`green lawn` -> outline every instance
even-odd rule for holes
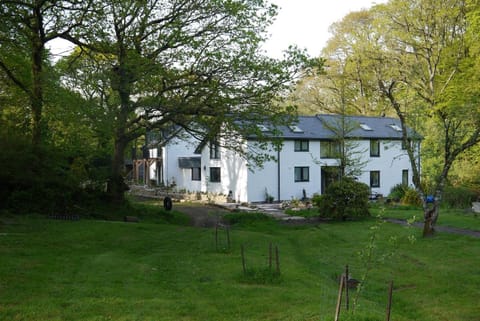
[[[338,278],[347,263],[354,278],[360,279],[368,272],[363,288],[359,294],[355,316],[344,314],[342,320],[384,320],[388,281],[394,280],[392,321],[478,320],[480,313],[478,302],[480,295],[480,239],[439,233],[435,238],[421,239],[419,230],[387,223],[378,223],[373,219],[359,222],[331,223],[314,226],[287,226],[264,220],[257,224],[242,220],[230,230],[231,250],[224,249],[226,232],[220,231],[221,250],[215,249],[215,230],[170,224],[151,211],[138,224],[99,220],[59,221],[37,217],[0,217],[0,320],[333,320],[338,288]],[[240,247],[244,245],[246,262],[248,270],[263,271],[268,265],[268,248],[270,243],[279,247],[281,277],[273,282],[260,278],[257,283],[244,279]]]
[[[437,223],[438,225],[469,229],[480,230],[480,215],[476,214],[469,210],[461,209],[447,209],[441,208],[439,218]],[[419,222],[423,222],[423,210],[419,208],[403,206],[384,207],[378,206],[371,209],[372,216],[380,215],[384,217],[403,219]]]

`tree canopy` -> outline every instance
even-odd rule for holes
[[[411,160],[415,185],[423,200],[426,195],[433,195],[435,200],[433,207],[424,202],[425,220],[425,235],[431,234],[438,215],[439,204],[452,167],[457,159],[480,142],[480,115],[477,65],[479,61],[476,26],[479,7],[475,1],[450,0],[446,1],[426,0],[392,0],[385,4],[375,6],[371,9],[349,14],[341,21],[332,26],[333,36],[324,51],[326,62],[325,75],[310,81],[315,84],[314,90],[323,96],[318,99],[330,108],[317,104],[320,111],[337,112],[342,109],[354,114],[393,114],[402,121],[404,143]],[[417,157],[416,137],[408,136],[407,125],[425,136],[421,158]],[[419,160],[426,160],[427,167],[422,167]]]
[[[34,145],[40,145],[43,139],[55,143],[68,138],[71,144],[82,144],[105,151],[110,150],[112,158],[108,183],[108,190],[112,199],[122,200],[124,190],[123,173],[125,156],[132,142],[150,130],[163,131],[180,128],[203,140],[217,138],[225,132],[235,132],[241,135],[255,134],[261,139],[263,135],[254,124],[267,121],[274,125],[289,123],[293,120],[294,108],[278,104],[285,97],[296,78],[310,68],[322,62],[308,59],[302,50],[292,47],[287,50],[283,60],[268,58],[259,45],[268,37],[266,31],[277,13],[277,7],[265,1],[251,0],[219,1],[215,0],[81,1],[70,0],[51,3],[42,1],[6,1],[0,13],[5,23],[0,32],[2,55],[0,59],[0,80],[8,84],[8,95],[16,91],[15,100],[29,100],[23,109],[31,121],[28,128]],[[45,46],[49,41],[60,37],[77,46],[71,54],[52,65]],[[245,155],[251,151],[245,151],[238,140],[231,139],[231,135],[222,140],[227,147]],[[15,114],[20,116],[22,108],[15,104]],[[261,162],[264,158],[258,153],[254,159]],[[82,131],[75,134],[74,125]]]

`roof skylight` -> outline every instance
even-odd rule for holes
[[[291,125],[293,126],[289,126],[290,130],[295,133],[303,133],[304,131],[299,127],[295,125]]]
[[[398,132],[401,132],[402,130],[403,129],[398,126],[399,125],[393,124],[388,125],[393,129]]]
[[[260,131],[263,132],[268,132],[269,130],[266,126],[262,124],[258,124],[257,126]]]
[[[373,129],[371,127],[364,123],[360,123],[360,126],[363,130],[368,131],[373,131]]]

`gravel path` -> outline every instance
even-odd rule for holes
[[[193,226],[202,227],[214,227],[217,223],[222,221],[222,216],[230,212],[229,209],[218,206],[205,204],[191,205],[176,204],[175,202],[174,209],[184,213],[191,217]],[[292,217],[271,208],[259,206],[258,211],[259,211],[283,221],[285,223],[294,225],[299,224],[317,224],[325,222],[315,218],[309,219],[298,217]],[[444,226],[436,226],[435,230],[438,232],[443,232],[480,238],[480,231]],[[408,224],[406,220],[386,218],[385,221],[396,224],[405,225]],[[420,228],[424,227],[422,222],[413,223],[413,226]]]
[[[448,233],[455,234],[470,236],[477,238],[480,238],[480,231],[460,228],[451,227],[447,226],[436,226],[435,229],[438,232],[444,232]],[[407,221],[405,220],[389,218],[386,218],[385,221],[392,223],[403,225],[408,225]],[[414,226],[419,228],[423,228],[423,223],[419,222],[418,222],[411,224]]]
[[[191,218],[191,225],[198,227],[215,227],[217,223],[222,221],[222,216],[231,211],[229,211],[220,207],[205,204],[191,205],[186,205],[174,203],[173,209],[183,213],[187,215]]]

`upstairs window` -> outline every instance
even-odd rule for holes
[[[308,152],[309,150],[309,141],[307,140],[295,140],[294,145],[295,143],[294,150],[296,152]]]
[[[370,156],[373,157],[380,157],[380,141],[378,140],[370,140]]]
[[[340,143],[332,141],[322,141],[320,144],[320,157],[323,158],[339,158],[340,154]]]
[[[210,159],[220,159],[220,146],[218,142],[219,141],[211,141],[210,144]]]

